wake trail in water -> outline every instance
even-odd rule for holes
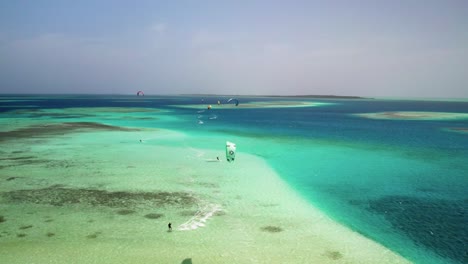
[[[178,230],[185,231],[194,230],[200,227],[204,227],[205,226],[205,222],[209,219],[217,212],[222,210],[220,205],[216,204],[208,204],[199,208],[199,209],[194,216],[189,219],[189,220],[182,224],[178,227]]]

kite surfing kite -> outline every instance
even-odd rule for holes
[[[138,91],[137,94],[137,96],[144,96],[144,95],[143,91]]]
[[[238,99],[234,98],[229,98],[231,99],[228,99],[227,103],[231,103],[229,102],[234,101],[235,102],[235,106],[238,106],[239,104],[239,103]]]
[[[226,142],[226,158],[228,162],[234,161],[235,157],[236,145],[234,143],[227,141]]]
[[[238,99],[234,98],[231,98],[226,102],[229,103],[232,101],[235,101],[235,106],[238,106],[239,104],[239,103]]]

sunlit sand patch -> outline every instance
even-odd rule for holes
[[[387,112],[371,113],[367,113],[353,114],[353,115],[366,118],[373,119],[379,119],[400,120],[449,120],[468,119],[468,113],[460,113],[438,112],[423,112],[401,111],[396,112]]]
[[[267,102],[252,102],[240,103],[237,107],[233,104],[219,104],[221,105],[213,104],[199,104],[193,105],[195,104],[187,105],[171,105],[174,107],[188,108],[197,109],[207,109],[208,111],[208,106],[211,106],[211,109],[235,109],[242,108],[246,109],[255,108],[277,108],[300,107],[310,107],[323,106],[333,104],[331,103],[316,102],[300,101],[269,101]]]

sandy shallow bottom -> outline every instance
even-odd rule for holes
[[[3,263],[410,263],[405,259],[376,243],[336,223],[306,202],[285,184],[275,172],[259,157],[239,152],[236,162],[216,161],[216,156],[223,157],[225,150],[201,149],[190,147],[191,137],[178,132],[158,130],[154,131],[122,131],[67,134],[53,139],[36,139],[2,142],[4,160],[0,172],[0,212],[3,220],[0,224],[0,253]],[[178,147],[168,146],[162,142],[169,141],[178,142]],[[173,232],[168,232],[166,225],[172,222]]]

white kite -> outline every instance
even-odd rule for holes
[[[228,162],[234,161],[235,157],[236,145],[234,143],[227,141],[226,144],[226,158]]]

